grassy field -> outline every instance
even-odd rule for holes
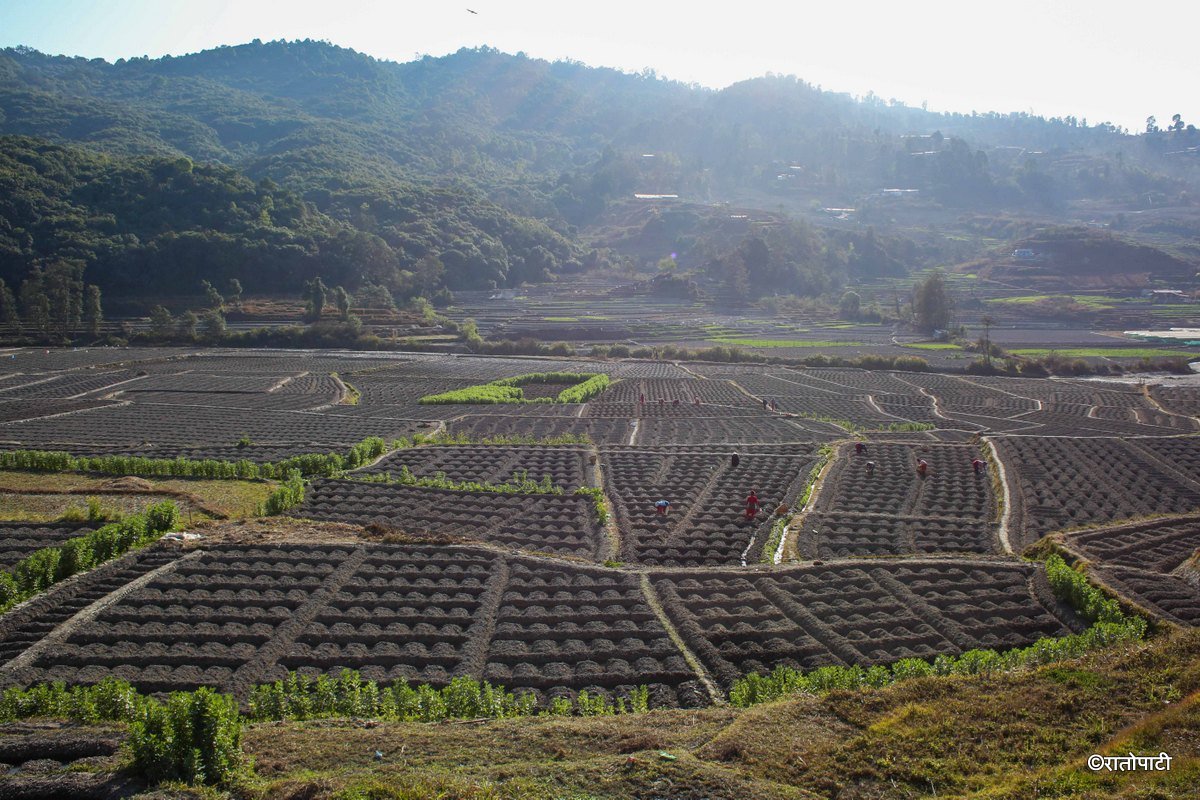
[[[940,342],[920,342],[916,343],[911,343],[903,344],[902,347],[914,349],[933,351],[962,351],[962,347],[956,344]]]
[[[1147,358],[1153,359],[1164,358],[1200,358],[1200,350],[1174,350],[1146,348],[1091,347],[1093,348],[1021,348],[1007,351],[1015,355],[1038,358],[1053,355],[1069,358]]]
[[[252,516],[274,487],[274,483],[250,481],[169,479],[165,480],[123,479],[66,473],[55,474],[0,471],[0,519],[16,521],[50,521],[58,519],[70,509],[84,509],[89,497],[95,496],[104,508],[128,514],[170,497],[179,500],[185,521],[189,515],[198,520],[224,517],[234,519]]]
[[[1032,295],[989,299],[985,302],[1001,305],[1031,305],[1052,300],[1068,300],[1074,303],[1096,311],[1114,308],[1118,304],[1126,304],[1126,301],[1101,295],[1040,294]]]
[[[339,721],[256,725],[246,731],[246,745],[255,760],[260,792],[270,797],[363,796],[390,798],[626,798],[631,797],[794,798],[1041,797],[1076,798],[1192,798],[1200,777],[1200,631],[1193,630],[1016,675],[924,678],[886,688],[834,692],[821,697],[801,696],[740,711],[714,708],[598,718],[533,718],[462,724],[425,725]],[[1092,753],[1120,755],[1131,750],[1138,754],[1169,753],[1173,759],[1170,772],[1094,774],[1085,767]]]

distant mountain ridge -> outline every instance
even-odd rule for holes
[[[933,209],[1051,213],[1084,199],[1120,205],[1147,196],[1176,197],[1198,184],[1191,162],[1166,162],[1160,148],[1106,125],[1085,127],[1074,119],[1048,120],[1021,114],[938,114],[869,97],[858,101],[781,75],[748,80],[719,91],[571,62],[549,62],[482,48],[400,64],[379,60],[326,42],[274,42],[222,47],[186,56],[117,61],[50,56],[20,47],[0,51],[0,132],[10,156],[51,143],[120,160],[161,159],[149,172],[182,157],[198,164],[219,162],[229,169],[216,183],[245,180],[266,195],[279,191],[305,206],[305,233],[291,243],[311,255],[302,271],[338,269],[349,285],[368,283],[399,291],[422,258],[438,258],[449,288],[482,288],[543,279],[597,262],[579,235],[615,202],[639,192],[679,194],[686,202],[810,208],[854,204],[888,187],[916,190]],[[46,259],[73,257],[58,234],[27,241],[14,229],[26,227],[15,206],[6,230],[0,227],[0,274],[12,281]],[[147,247],[144,230],[117,246],[82,252],[101,285],[123,287],[113,252]],[[56,191],[70,195],[95,239],[111,234],[94,219],[112,211],[78,200],[79,180],[68,177]],[[340,236],[385,265],[355,270],[326,255]],[[281,237],[270,213],[234,235],[267,243]],[[173,234],[228,233],[176,215]],[[139,228],[134,220],[117,219],[114,229],[123,237]],[[229,259],[198,255],[197,271]],[[211,196],[191,202],[214,219]],[[80,166],[90,158],[82,151],[65,161]],[[1182,130],[1171,147],[1190,142]]]

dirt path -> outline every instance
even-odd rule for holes
[[[687,645],[667,614],[650,580],[648,573],[642,572],[640,576],[641,589],[647,604],[652,610],[669,637],[708,694],[713,704],[717,706],[726,705],[725,696],[708,673],[704,666]]]
[[[369,552],[368,548],[361,546],[356,549],[334,570],[326,577],[320,588],[311,593],[307,600],[292,613],[290,617],[273,631],[271,638],[259,648],[253,659],[241,665],[234,673],[225,689],[244,701],[254,685],[261,682],[267,672],[290,648],[297,636],[301,634],[325,607],[328,602],[355,573],[366,559]]]
[[[474,625],[467,629],[467,642],[477,644],[472,650],[466,654],[460,666],[464,673],[478,680],[483,680],[483,674],[487,664],[488,651],[495,635],[498,614],[510,576],[510,568],[507,559],[499,559],[498,564],[481,599],[478,611],[479,631],[473,631]]]
[[[1004,552],[1008,554],[1014,554],[1009,533],[1014,511],[1012,489],[1007,477],[1005,465],[991,437],[984,437],[984,441],[989,450],[997,468],[998,477],[1002,490],[1002,502],[1003,506],[997,534]]]
[[[603,525],[606,536],[607,547],[601,546],[597,553],[597,560],[601,562],[620,558],[621,548],[621,539],[620,530],[616,519],[615,506],[605,490],[604,474],[599,451],[593,444],[588,450],[590,464],[585,468],[590,474],[592,487],[601,489],[605,504],[609,510],[607,522]]]
[[[912,420],[893,414],[882,409],[877,403],[873,395],[868,394],[866,397],[866,403],[875,411],[885,416],[893,418],[902,422],[912,422]]]
[[[144,375],[140,375],[125,380],[112,383],[98,389],[90,390],[63,398],[67,400],[79,399],[94,395],[100,396],[101,394],[120,386],[144,379],[149,376]]]
[[[19,655],[1,667],[0,671],[12,675],[22,669],[33,665],[42,654],[58,645],[67,641],[75,632],[91,623],[106,609],[160,577],[174,571],[186,561],[196,559],[202,555],[202,551],[195,550],[150,571],[90,604],[62,623]]]
[[[775,561],[776,565],[782,562],[783,553],[787,553],[795,560],[799,560],[800,555],[793,544],[789,552],[785,546],[788,532],[801,529],[806,521],[809,513],[816,505],[831,470],[838,459],[841,452],[849,444],[842,442],[835,442],[833,446],[833,451],[827,459],[815,479],[804,507],[798,510],[789,524],[788,530],[782,539],[780,551]]]

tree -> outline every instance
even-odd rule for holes
[[[161,305],[157,305],[152,310],[150,316],[150,329],[152,334],[157,337],[166,338],[170,337],[174,327],[174,320],[168,309]]]
[[[240,309],[243,290],[241,282],[236,278],[231,278],[228,284],[227,297],[234,307]]]
[[[60,338],[65,339],[71,335],[82,318],[83,306],[83,264],[74,262],[60,261],[45,270],[42,285],[42,290],[48,302],[49,312],[49,323]]]
[[[991,369],[992,349],[990,338],[990,327],[996,323],[996,319],[989,315],[984,315],[981,320],[981,323],[984,327],[984,354],[985,364],[989,370]]]
[[[1146,133],[1155,133],[1159,132],[1156,117],[1152,115],[1146,119]]]
[[[206,303],[206,307],[213,310],[220,310],[224,304],[224,298],[216,288],[208,280],[201,280],[201,286],[205,293]]]
[[[396,306],[394,298],[387,288],[379,284],[366,283],[356,293],[361,308],[395,310]]]
[[[426,255],[417,262],[413,276],[414,286],[417,296],[429,298],[442,285],[445,275],[445,266],[436,256]]]
[[[197,327],[200,322],[195,312],[188,310],[180,317],[178,330],[180,336],[187,339],[195,340],[197,333]]]
[[[92,283],[86,286],[86,295],[84,303],[83,317],[88,327],[88,333],[94,339],[99,336],[103,318],[101,303],[101,289]]]
[[[839,303],[839,315],[845,319],[857,319],[861,310],[861,298],[859,294],[852,290],[848,290],[843,295]]]
[[[328,289],[319,276],[305,282],[303,295],[306,301],[305,321],[315,322],[320,320],[327,299]]]
[[[20,319],[14,294],[7,284],[0,278],[0,324],[11,326],[19,330],[20,326]]]
[[[206,313],[203,319],[203,335],[205,339],[211,342],[218,342],[224,335],[226,331],[226,325],[224,317],[219,310],[213,309]]]
[[[22,283],[19,294],[20,298],[21,315],[34,332],[43,335],[48,333],[50,324],[50,304],[42,285],[42,273],[40,269],[36,268]]]
[[[913,300],[914,323],[919,330],[929,332],[949,328],[953,305],[942,272],[936,270],[914,287]]]
[[[744,301],[749,293],[749,279],[747,270],[740,254],[735,251],[730,253],[727,257],[716,263],[718,267],[724,266],[723,285],[723,292],[730,301]]]
[[[347,320],[350,315],[351,306],[353,298],[343,287],[339,285],[333,291],[333,302],[338,311],[339,317],[343,320]]]

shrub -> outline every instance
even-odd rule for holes
[[[542,480],[531,479],[525,471],[514,472],[510,481],[503,483],[496,483],[473,481],[453,481],[440,471],[433,476],[414,476],[406,465],[402,465],[398,475],[394,476],[390,472],[351,477],[359,482],[395,484],[457,491],[488,492],[506,494],[544,494],[561,495],[565,492],[562,487],[552,483],[550,476],[543,476]]]
[[[582,495],[591,498],[593,505],[593,509],[599,523],[602,525],[606,524],[609,518],[609,512],[607,502],[602,489],[597,487],[578,487],[575,492],[576,495]]]
[[[0,572],[0,612],[47,589],[56,583],[105,562],[130,550],[150,543],[166,532],[175,528],[178,521],[178,510],[172,501],[166,501],[152,506],[144,512],[104,526],[83,536],[70,539],[61,544],[35,551],[14,566],[11,576]]]
[[[152,781],[177,780],[196,784],[203,783],[227,787],[241,770],[244,759],[241,750],[241,724],[236,702],[231,696],[219,694],[205,686],[193,692],[172,694],[164,705],[156,703],[146,705],[141,715],[131,726],[129,739],[134,771]]]
[[[249,700],[249,718],[256,721],[292,719],[300,720],[331,717],[352,717],[415,722],[437,722],[453,719],[506,718],[536,714],[536,697],[531,693],[514,694],[502,687],[463,676],[456,677],[446,686],[440,689],[424,684],[413,686],[401,681],[386,687],[364,679],[356,671],[344,670],[336,678],[322,675],[313,680],[294,672],[285,679],[253,687]],[[649,710],[649,687],[639,686],[614,704],[603,696],[581,692],[574,703],[568,698],[557,697],[543,713],[589,716]]]
[[[0,469],[46,472],[88,472],[123,476],[204,478],[213,479],[283,479],[294,469],[306,476],[331,476],[346,468],[347,462],[354,461],[356,466],[366,463],[387,451],[389,444],[379,437],[370,437],[349,449],[346,454],[330,453],[303,454],[272,463],[257,464],[248,460],[224,461],[213,459],[196,460],[183,458],[165,459],[113,455],[92,457],[76,457],[64,452],[20,450],[0,452]],[[390,443],[391,449],[400,449],[413,445],[409,439],[399,439]],[[75,511],[76,521],[83,521],[83,511]]]
[[[287,479],[276,489],[272,491],[259,511],[259,516],[268,516],[279,515],[303,502],[305,483],[298,470],[293,470],[288,473]]]
[[[428,395],[419,399],[419,404],[491,404],[556,403],[574,403],[585,402],[607,388],[611,382],[606,374],[552,372],[548,373],[533,373],[501,379],[488,383],[437,394]],[[525,398],[521,386],[541,383],[570,383],[575,384],[560,392],[556,399],[541,398],[530,400]]]

